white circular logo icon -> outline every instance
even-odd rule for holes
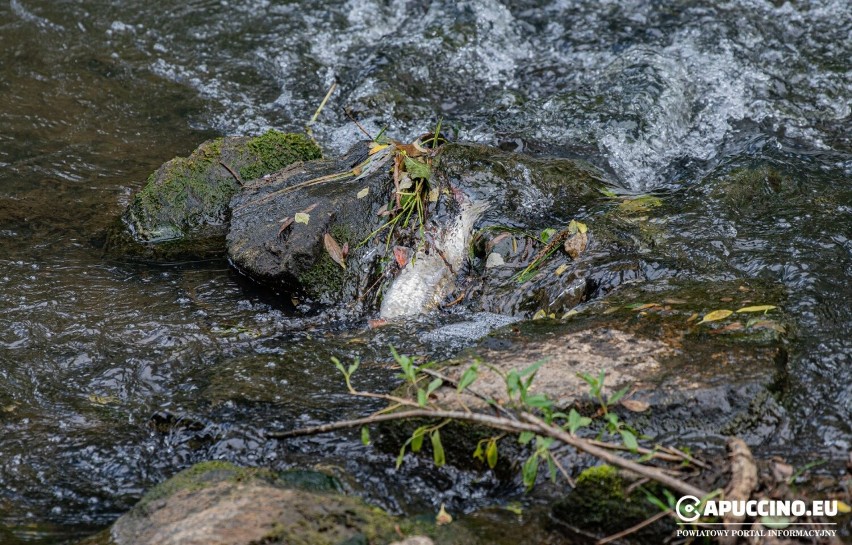
[[[699,518],[701,514],[698,508],[700,501],[697,497],[689,495],[680,498],[675,507],[675,512],[680,519],[685,522],[694,522]]]

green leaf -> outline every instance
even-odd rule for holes
[[[519,434],[518,441],[520,444],[525,445],[529,443],[535,436],[534,432],[524,431]]]
[[[496,439],[492,438],[488,443],[486,451],[486,459],[489,467],[492,469],[496,466],[498,457],[498,451],[497,446]]]
[[[473,383],[476,379],[478,375],[478,371],[475,365],[468,368],[464,371],[458,384],[457,391],[461,392]]]
[[[543,364],[547,362],[547,357],[538,361],[521,371],[519,374],[520,378],[537,372]]]
[[[614,405],[625,396],[630,389],[629,385],[614,393],[608,400],[608,405]]]
[[[621,434],[625,446],[633,452],[637,451],[639,447],[636,436],[632,432],[628,430],[623,429],[618,432]]]
[[[576,234],[579,230],[578,226],[578,222],[575,221],[577,220],[572,219],[569,224],[568,226],[568,230],[569,234]]]
[[[588,417],[582,417],[576,410],[572,408],[568,416],[569,433],[575,434],[578,429],[589,426],[592,422],[592,419]]]
[[[658,498],[649,492],[645,491],[647,501],[649,502],[662,511],[666,511],[670,508]]]
[[[420,451],[422,447],[424,436],[425,438],[426,427],[418,427],[413,433],[411,439],[411,451],[416,453]]]
[[[583,380],[589,384],[590,388],[590,392],[593,397],[599,397],[600,391],[602,384],[599,380],[590,374],[586,373],[578,373],[578,376]]]
[[[399,469],[403,463],[406,450],[408,443],[405,443],[402,447],[396,461],[396,469]]]
[[[552,482],[556,484],[557,476],[557,468],[552,456],[548,453],[546,460],[547,460],[549,475]]]
[[[782,516],[778,516],[774,517],[770,516],[761,516],[760,519],[761,524],[767,528],[780,530],[788,527],[791,522],[789,518]]]
[[[349,367],[347,371],[347,373],[350,377],[357,370],[360,364],[360,358],[356,357],[354,361]]]
[[[535,394],[537,395],[530,396],[526,398],[526,404],[531,407],[546,409],[551,407],[552,403],[545,395],[541,394]]]
[[[523,465],[522,470],[522,474],[523,482],[527,490],[531,489],[535,483],[539,465],[539,459],[538,455],[534,454],[527,459]]]
[[[556,229],[552,228],[547,228],[542,230],[539,237],[541,242],[546,243],[549,241],[556,232]]]
[[[347,371],[339,360],[339,359],[335,357],[331,357],[330,359],[331,361],[340,372],[346,377],[348,377]]]
[[[443,380],[439,378],[436,378],[432,381],[431,381],[427,387],[426,393],[427,397],[432,394],[435,390],[443,385]]]
[[[516,371],[512,370],[508,374],[506,378],[507,390],[508,395],[510,399],[516,396],[520,391],[520,377]]]
[[[369,428],[365,426],[361,428],[361,438],[362,444],[366,446],[370,444],[370,437]]]
[[[425,407],[427,403],[427,395],[426,391],[421,388],[417,388],[417,395],[418,405],[421,407]]]
[[[429,180],[432,174],[429,166],[424,163],[410,157],[405,157],[404,163],[406,172],[408,173],[411,178],[419,178]]]
[[[477,446],[473,454],[473,458],[480,461],[480,462],[484,462],[485,460],[483,445],[487,440],[482,440],[477,443]]]
[[[433,449],[433,459],[436,466],[440,467],[444,466],[446,462],[445,457],[444,449],[441,441],[440,434],[439,430],[436,430],[431,433],[430,437]]]

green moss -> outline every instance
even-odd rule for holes
[[[215,474],[218,478],[227,473],[229,479],[237,476],[243,469],[229,462],[214,460],[207,462],[202,462],[182,471],[173,477],[159,484],[147,492],[137,504],[137,508],[142,509],[151,502],[169,497],[182,490],[202,490],[222,479],[210,481],[210,473]]]
[[[326,509],[319,509],[304,513],[304,516],[294,523],[288,522],[275,524],[261,541],[266,544],[309,545],[327,544],[331,545],[383,543],[390,542],[398,535],[395,531],[396,521],[381,509],[369,506],[356,499],[342,496],[322,496],[322,502],[330,507]]]
[[[131,236],[138,242],[159,244],[177,240],[191,241],[223,236],[228,217],[230,199],[240,189],[237,180],[222,164],[238,171],[245,181],[283,168],[296,161],[320,158],[320,149],[307,136],[270,131],[255,138],[238,137],[219,138],[203,143],[189,157],[177,157],[164,164],[149,177],[144,188],[136,195],[124,216],[124,222]]]
[[[625,482],[613,466],[601,465],[586,469],[578,476],[574,490],[565,498],[554,506],[554,516],[572,526],[603,535],[609,535],[642,521],[654,514],[655,507],[650,504],[641,492],[628,495],[625,492]],[[653,542],[661,537],[658,533],[666,526],[664,522],[661,526],[653,525],[637,535],[640,542],[647,542],[649,538]]]
[[[295,162],[321,158],[321,151],[317,145],[304,134],[282,133],[275,130],[271,130],[263,134],[251,139],[246,143],[246,165],[241,167],[239,171],[244,180],[251,180],[281,169]]]

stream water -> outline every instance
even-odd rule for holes
[[[459,347],[428,333],[438,318],[369,333],[362,324],[329,324],[289,314],[280,301],[247,285],[222,261],[158,264],[106,260],[99,246],[104,231],[158,164],[217,134],[255,134],[269,127],[300,130],[334,80],[340,85],[313,130],[330,154],[344,150],[361,135],[342,111],[346,105],[370,132],[385,127],[401,140],[429,131],[440,115],[462,138],[534,153],[584,157],[607,171],[626,193],[652,191],[664,197],[684,256],[676,263],[647,263],[644,278],[683,277],[714,281],[740,277],[770,280],[787,288],[786,310],[796,322],[795,341],[790,345],[788,423],[763,452],[843,460],[852,446],[852,14],[846,0],[697,2],[524,0],[376,0],[304,2],[257,0],[105,1],[3,0],[0,4],[0,543],[53,543],[103,527],[131,506],[144,490],[197,460],[216,458],[279,468],[320,463],[341,468],[349,487],[395,512],[431,511],[442,501],[457,512],[524,497],[517,485],[496,482],[491,476],[408,463],[400,475],[392,474],[393,457],[365,447],[348,434],[280,444],[263,439],[263,430],[365,414],[373,406],[348,397],[328,358],[364,359],[363,387],[382,390],[397,380],[387,366],[389,342],[411,352],[445,356]],[[731,211],[709,183],[731,169],[755,165],[780,171],[783,183],[761,185],[750,205]]]

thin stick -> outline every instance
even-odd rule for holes
[[[644,447],[639,447],[634,451],[624,445],[595,440],[589,440],[590,444],[611,450],[614,450],[636,452],[640,454],[649,455],[653,458],[671,462],[679,462],[684,461],[684,457],[666,452],[655,451]]]
[[[352,116],[350,111],[346,108],[345,112],[347,116],[350,120],[354,122],[360,131],[366,135],[371,141],[376,141],[363,126]]]
[[[219,164],[227,170],[232,176],[238,184],[238,185],[243,186],[244,182],[238,173],[234,171],[231,167],[224,162],[220,160]]]
[[[627,529],[597,541],[595,545],[604,545],[611,542],[636,532],[641,529],[667,516],[671,515],[673,512],[671,509],[663,511]]]
[[[317,426],[281,432],[268,432],[267,437],[277,439],[318,434],[387,421],[415,418],[450,419],[477,423],[499,430],[516,433],[527,431],[554,438],[609,464],[651,479],[674,491],[701,498],[709,495],[705,491],[669,475],[657,468],[645,466],[617,455],[607,450],[592,444],[585,439],[571,435],[557,427],[548,425],[540,419],[529,413],[521,413],[520,418],[526,422],[513,421],[507,418],[476,413],[430,409],[412,409],[397,413],[376,415],[368,417],[331,423]]]
[[[325,106],[327,102],[336,88],[337,82],[333,82],[325,96],[311,119],[308,123],[309,126],[315,123],[318,117]]]
[[[592,444],[587,440],[570,434],[560,428],[548,425],[538,417],[528,413],[522,413],[519,418],[535,425],[539,433],[553,438],[589,454],[611,465],[636,473],[641,476],[650,478],[658,483],[684,495],[692,495],[700,498],[706,496],[707,492],[669,475],[657,468],[646,466],[614,454],[607,450]]]

